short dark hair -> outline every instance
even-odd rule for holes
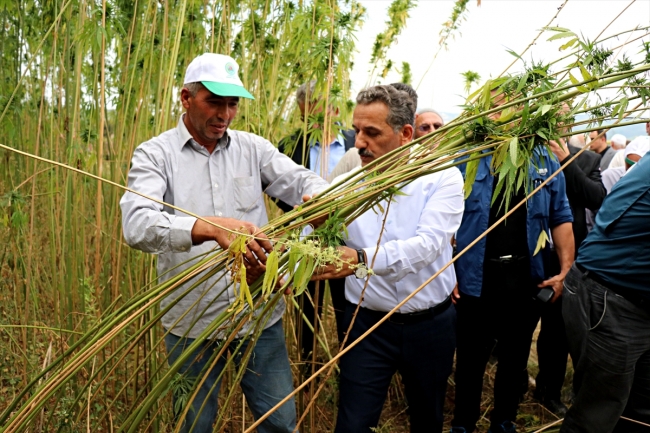
[[[413,102],[414,109],[417,109],[418,101],[418,95],[416,91],[409,85],[404,83],[398,82],[397,83],[393,83],[389,85],[391,86],[398,90],[406,92],[409,95]]]
[[[393,129],[396,133],[406,125],[414,126],[415,108],[413,101],[408,93],[397,89],[390,85],[379,85],[362,90],[357,97],[357,104],[364,105],[368,105],[375,102],[379,102],[383,103],[388,107],[389,111],[386,121]]]
[[[596,135],[599,136],[602,134],[602,137],[606,139],[607,139],[607,130],[603,129],[599,129],[594,131],[598,134]]]

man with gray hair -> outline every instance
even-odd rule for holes
[[[347,341],[353,342],[452,259],[451,238],[459,227],[463,212],[463,180],[458,168],[452,168],[421,177],[399,189],[403,194],[361,215],[347,227],[348,233],[347,246],[341,248],[343,259],[351,264],[337,270],[335,265],[325,267],[315,279],[345,277]],[[377,426],[392,377],[398,370],[401,374],[409,407],[411,432],[441,432],[447,380],[451,372],[455,347],[455,310],[451,306],[450,295],[456,283],[456,274],[450,266],[402,306],[399,310],[341,358],[339,408],[335,432],[365,433]],[[359,93],[353,116],[353,124],[362,167],[413,140],[414,106],[407,93],[390,86],[374,86]],[[345,180],[343,174],[333,182]]]
[[[435,110],[431,108],[425,108],[417,111],[415,122],[415,134],[414,138],[417,139],[431,133],[444,125],[444,121],[441,115]]]

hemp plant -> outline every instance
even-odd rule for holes
[[[9,8],[32,28],[16,29],[20,22],[4,12],[1,43],[30,60],[15,66],[1,50],[4,96],[0,118],[3,155],[2,195],[18,190],[26,200],[19,205],[30,220],[8,238],[23,276],[16,273],[15,308],[17,358],[25,366],[11,402],[0,412],[0,424],[5,432],[20,432],[40,426],[47,431],[57,429],[63,416],[69,428],[86,428],[90,425],[126,432],[174,429],[174,409],[182,420],[209,372],[234,343],[236,347],[220,377],[229,378],[216,427],[227,425],[235,400],[237,383],[244,374],[252,346],[245,341],[258,338],[276,305],[285,299],[284,290],[292,283],[298,292],[321,263],[339,263],[335,248],[345,238],[345,227],[366,211],[387,212],[397,190],[419,177],[465,163],[469,173],[479,159],[492,154],[492,167],[507,197],[520,185],[529,195],[535,192],[527,176],[531,155],[555,138],[600,129],[602,122],[615,115],[620,125],[647,122],[638,116],[647,100],[648,47],[642,43],[642,59],[617,56],[618,48],[640,43],[631,37],[647,37],[647,29],[629,30],[630,41],[609,49],[615,53],[605,57],[597,51],[612,41],[607,36],[590,42],[580,39],[563,50],[562,59],[546,63],[521,64],[521,71],[491,79],[468,98],[461,116],[438,130],[347,175],[345,179],[293,211],[272,219],[262,230],[277,245],[266,275],[249,283],[242,269],[242,248],[251,236],[241,236],[228,252],[218,248],[194,259],[185,271],[162,283],[152,276],[153,258],[128,249],[120,239],[118,203],[133,146],[174,125],[180,113],[172,104],[181,81],[177,71],[204,49],[241,53],[243,77],[258,99],[242,108],[234,126],[270,137],[275,143],[290,129],[307,125],[288,119],[290,91],[310,78],[318,78],[321,100],[331,88],[347,109],[350,38],[361,16],[340,9],[338,3],[224,2],[207,9],[203,2],[181,1],[173,11],[152,2],[94,4],[69,0],[61,5],[21,3],[22,9]],[[211,322],[179,358],[168,366],[160,318],[192,290],[203,287],[212,276],[224,279],[234,276],[239,302]],[[217,348],[198,377],[178,374],[203,341],[217,337]],[[30,349],[43,339],[52,340],[54,354],[47,364],[30,357]],[[295,389],[299,392],[332,367],[345,348]],[[305,226],[320,219],[327,222],[308,236],[300,236]],[[183,403],[173,409],[170,399],[174,389],[183,391]],[[101,109],[99,94],[104,92],[116,102]],[[79,284],[93,285],[91,307]],[[212,305],[200,296],[195,303],[203,313]],[[159,302],[173,294],[176,298],[162,309]],[[103,90],[97,85],[104,60]],[[106,152],[99,152],[99,136],[106,142]],[[345,27],[332,32],[333,23],[347,23]],[[564,102],[570,102],[570,113],[563,114]],[[304,54],[314,49],[319,54],[313,58]],[[588,120],[574,120],[587,113]],[[102,261],[96,266],[96,251]]]

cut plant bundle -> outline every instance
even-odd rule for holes
[[[244,360],[236,366],[232,356],[226,362],[233,372],[222,408],[233,405],[236,385],[243,375],[252,345],[236,337],[244,329],[251,340],[257,339],[277,302],[281,302],[283,289],[290,285],[299,294],[319,265],[339,261],[335,248],[345,237],[345,225],[367,211],[384,213],[388,202],[399,199],[399,188],[419,177],[460,164],[468,164],[466,190],[470,188],[478,159],[493,154],[493,169],[499,179],[496,191],[505,190],[507,197],[520,186],[531,194],[534,189],[526,175],[533,154],[543,148],[547,141],[600,128],[601,121],[616,117],[620,124],[642,123],[646,120],[629,118],[641,112],[649,95],[646,73],[650,68],[650,46],[642,43],[643,57],[633,61],[599,47],[605,41],[585,42],[566,29],[548,29],[556,37],[570,39],[562,48],[574,51],[557,63],[525,65],[522,73],[493,79],[468,98],[463,115],[437,131],[366,166],[292,212],[273,219],[262,230],[277,246],[268,258],[266,275],[248,286],[241,253],[251,236],[240,234],[230,251],[217,250],[197,259],[191,268],[161,284],[153,284],[132,292],[128,298],[101,311],[83,310],[90,317],[81,335],[64,347],[47,366],[34,365],[11,404],[0,414],[0,424],[5,432],[31,431],[38,425],[46,431],[96,424],[119,431],[164,430],[164,425],[171,425],[175,415],[183,419],[203,377],[189,378],[177,373],[203,340],[218,334],[224,342],[206,364],[206,374],[234,341]],[[157,328],[161,316],[183,298],[183,294],[161,311],[158,307],[160,300],[177,291],[186,293],[207,283],[211,276],[234,274],[239,300],[201,333],[194,344],[174,363],[168,367],[161,347],[165,334]],[[271,40],[266,42],[257,57],[248,57],[250,71],[275,71],[276,79],[284,73]],[[167,115],[174,112],[171,107],[175,62],[156,85],[169,96],[153,104]],[[262,102],[246,114],[249,130],[278,135],[273,124],[255,125],[253,120],[265,106]],[[240,41],[256,36],[256,19],[242,23]],[[306,238],[299,235],[308,223],[326,217],[328,221]],[[301,75],[282,81],[287,89],[308,77],[304,68]],[[312,10],[322,20],[330,14],[343,21],[336,9]],[[153,4],[138,5],[158,21],[158,8]],[[178,25],[178,44],[165,47],[166,52],[178,53],[183,42]],[[231,27],[225,27],[211,34],[226,40]],[[134,97],[125,104],[136,104],[135,89],[131,82],[126,93]],[[137,44],[136,50],[157,49],[153,39],[149,44]],[[181,397],[174,409],[166,398],[174,393]],[[324,44],[335,37],[320,27]],[[225,411],[220,412],[218,426],[227,422]],[[645,29],[635,29],[628,34],[646,36]],[[69,165],[79,168],[87,163],[71,160]],[[63,160],[60,153],[52,152],[50,159]],[[131,146],[144,137],[133,134]],[[64,204],[68,212],[73,212],[74,202]],[[85,299],[89,299],[100,294],[89,290]],[[288,14],[282,22],[297,24]],[[320,59],[326,63],[332,60],[330,53]],[[145,261],[142,272],[147,274],[150,263]],[[164,119],[152,116],[153,121],[165,124]],[[274,116],[258,116],[271,123]],[[238,49],[243,53],[247,45],[240,42]],[[124,136],[123,130],[107,137]],[[117,192],[113,191],[110,200],[116,202]],[[262,100],[268,90],[259,90]],[[568,103],[571,109],[565,113],[564,104]],[[72,177],[66,186],[73,189]],[[130,33],[145,38],[145,33]],[[222,14],[231,18],[224,7]],[[110,236],[119,236],[119,229]]]

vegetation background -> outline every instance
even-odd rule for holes
[[[266,1],[141,0],[0,0],[0,144],[77,168],[124,186],[131,156],[136,145],[176,125],[181,113],[178,97],[185,67],[197,55],[207,51],[230,54],[239,61],[243,83],[254,95],[256,100],[242,103],[232,128],[258,133],[276,143],[297,128],[311,129],[315,123],[349,121],[352,107],[349,78],[355,44],[354,33],[363,23],[364,7],[354,0]],[[8,151],[0,151],[0,412],[54,359],[73,345],[107,313],[129,302],[137,292],[155,281],[155,257],[128,248],[121,237],[119,200],[122,190],[88,176]],[[91,367],[79,370],[80,378],[92,378],[90,388],[70,382],[55,392],[51,404],[33,419],[30,431],[115,431],[122,423],[134,398],[149,389],[148,375],[156,375],[166,364],[160,344],[161,328],[155,327],[120,363],[114,359],[121,342],[113,339],[93,361]],[[398,67],[405,83],[411,80],[409,63],[394,64],[386,55],[405,25],[414,0],[395,0],[389,9],[385,27],[378,34],[373,47],[370,83]],[[322,103],[340,107],[340,119],[311,118],[301,122],[292,97],[299,84],[316,79]],[[335,418],[336,379],[331,377],[301,426],[301,431],[330,431]],[[408,431],[404,396],[398,376],[390,390],[379,431]],[[222,431],[241,431],[252,421],[238,393],[234,404],[223,407],[227,416]],[[160,401],[145,428],[151,431],[171,431],[172,407],[169,396]],[[460,0],[455,3],[438,42],[442,49],[461,23],[470,0]],[[527,400],[522,421],[533,427],[555,418]],[[297,361],[294,314],[290,312],[286,324],[291,359]],[[322,332],[334,352],[334,319],[329,313]],[[304,412],[314,387],[298,396],[299,416]],[[107,363],[114,366],[111,374],[96,378],[93,368]],[[222,389],[227,390],[237,381],[227,375]],[[134,377],[129,366],[147,365]],[[486,387],[491,387],[491,371],[487,371]],[[82,399],[81,395],[92,391],[94,398]],[[296,381],[302,367],[295,362]],[[142,324],[155,313],[142,316]],[[492,403],[485,398],[486,413]]]

